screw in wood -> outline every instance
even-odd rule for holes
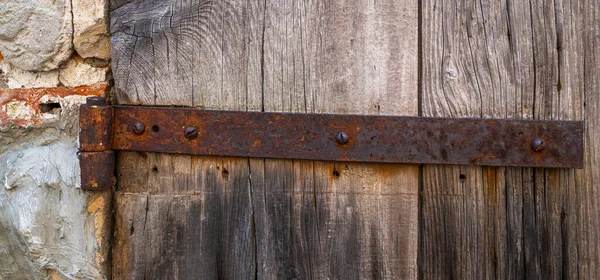
[[[133,132],[137,135],[140,135],[144,133],[145,131],[145,125],[144,123],[140,121],[136,121],[133,128]]]
[[[532,141],[531,146],[532,150],[536,152],[542,152],[545,148],[545,143],[542,139],[538,138],[537,138]]]
[[[344,145],[348,143],[349,141],[349,137],[347,133],[343,131],[341,132],[339,132],[336,136],[336,142],[341,145]]]
[[[189,126],[185,128],[184,133],[185,138],[189,139],[187,140],[192,140],[196,138],[198,135],[198,131],[196,127],[192,126]]]

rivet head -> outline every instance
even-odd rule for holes
[[[545,143],[542,139],[538,138],[535,138],[531,143],[531,147],[534,152],[542,152],[545,148],[546,144]]]
[[[198,131],[196,127],[192,126],[189,126],[185,128],[184,133],[185,138],[189,139],[187,140],[192,140],[196,138],[198,135]]]
[[[106,101],[105,97],[101,96],[91,96],[86,98],[86,104],[89,105],[106,105]]]
[[[144,133],[145,131],[145,124],[143,122],[137,121],[136,121],[133,128],[133,132],[138,135],[140,135]]]
[[[341,132],[339,132],[336,136],[336,142],[341,145],[344,145],[348,143],[349,141],[349,137],[347,133],[343,131]]]

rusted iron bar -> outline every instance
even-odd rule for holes
[[[140,107],[114,106],[114,116],[112,149],[198,155],[252,157],[336,161],[435,164],[583,168],[583,121],[557,121],[478,119],[434,118],[385,116],[302,114],[250,112],[211,111],[186,108]]]

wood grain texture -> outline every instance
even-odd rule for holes
[[[133,152],[120,154],[118,162],[119,188],[117,195],[116,220],[116,239],[113,251],[113,278],[118,279],[194,279],[199,277],[231,279],[250,278],[256,271],[253,219],[253,213],[250,196],[248,159],[232,158],[222,159]],[[256,52],[262,29],[253,27],[262,24],[254,20],[262,20],[254,3],[242,1],[127,1],[111,7],[113,67],[117,97],[119,104],[192,106],[211,109],[260,110],[262,100],[260,88],[251,91],[253,86],[260,86],[260,52]]]
[[[337,278],[416,278],[417,216],[418,167],[408,165],[349,164],[297,161],[266,160],[264,164],[265,190],[252,189],[257,212],[265,211],[263,215],[256,215],[257,237],[258,254],[258,279],[312,278],[316,279]],[[355,1],[350,4],[344,1],[319,2],[267,1],[264,36],[264,111],[413,115],[417,114],[416,45],[416,3],[408,3]]]
[[[168,162],[157,168],[152,166],[143,184],[127,180],[126,176],[122,176],[122,184],[127,185],[126,190],[120,189],[116,195],[116,236],[113,248],[113,279],[137,279],[145,277],[151,279],[195,279],[199,277],[210,279],[235,279],[246,278],[255,273],[253,258],[252,208],[250,204],[248,184],[249,176],[247,165],[241,165],[239,159],[204,158],[178,159],[162,154],[148,154],[142,162]],[[127,177],[139,180],[134,174],[147,168],[142,168],[133,174],[121,169],[120,172],[129,174]],[[123,154],[121,160],[131,160],[131,154]],[[187,161],[185,170],[177,167],[178,164]],[[133,189],[137,187],[153,189]],[[229,181],[229,177],[238,179]]]
[[[116,196],[116,238],[113,255],[114,279],[162,278],[166,279],[215,278],[236,279],[355,278],[413,279],[417,277],[418,215],[418,166],[367,164],[345,164],[324,162],[178,156],[160,154],[128,152],[119,154],[119,189]],[[120,104],[145,105],[178,105],[215,109],[293,112],[417,115],[417,1],[309,1],[172,1],[115,1],[111,2],[113,67],[117,99]]]
[[[422,113],[427,116],[520,118],[586,120],[586,156],[583,170],[425,166],[423,172],[420,239],[420,276],[424,279],[513,279],[517,278],[550,279],[598,279],[599,253],[597,240],[599,224],[598,189],[594,184],[598,179],[597,126],[598,86],[597,78],[598,14],[595,1],[448,1],[426,0],[422,2]]]

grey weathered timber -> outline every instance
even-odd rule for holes
[[[361,279],[368,278],[413,279],[417,277],[418,218],[418,167],[413,165],[371,164],[181,156],[149,153],[122,152],[118,160],[118,190],[116,196],[116,232],[113,250],[113,278],[118,279],[215,279],[307,279]],[[289,1],[115,1],[111,2],[112,61],[117,102],[129,105],[177,105],[216,109],[284,112],[416,115],[418,110],[417,49],[417,1]]]
[[[342,164],[300,161],[264,160],[264,166],[250,164],[253,171],[264,167],[265,188],[253,189],[253,199],[256,213],[264,213],[255,216],[258,249],[258,279],[393,278],[416,278],[417,248],[418,171],[416,166],[369,164]],[[267,1],[265,9],[264,52],[264,111],[315,113],[343,113],[413,115],[417,114],[417,48],[416,1],[382,1],[375,3],[367,1],[309,1],[303,2]]]
[[[597,1],[463,1],[423,0],[421,13],[422,49],[422,111],[425,116],[485,117],[567,120],[586,120],[585,158],[583,170],[441,166],[424,166],[420,218],[420,278],[427,279],[600,279],[600,252],[599,248],[600,220],[598,183],[600,179],[599,128],[599,32],[600,21]]]

